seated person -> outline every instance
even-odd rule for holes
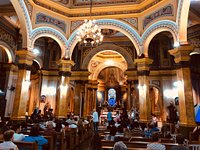
[[[136,121],[133,123],[133,125],[134,123],[133,128],[131,131],[131,135],[134,136],[144,136],[144,133],[140,126],[139,122],[137,121]]]
[[[119,141],[115,143],[113,149],[114,150],[128,150],[127,146],[121,141]]]
[[[184,147],[184,142],[185,140],[182,134],[178,134],[176,137],[176,140],[178,144],[177,146],[173,146],[172,145],[171,150],[189,150],[189,148],[185,146]]]
[[[39,135],[39,126],[35,125],[31,128],[30,135],[26,137],[25,137],[23,141],[28,142],[37,142],[38,146],[38,150],[42,150],[42,146],[48,143],[48,140],[43,137],[44,136]]]
[[[18,150],[18,147],[11,141],[13,141],[14,131],[12,130],[9,130],[5,131],[3,135],[4,141],[4,142],[0,144],[0,150],[12,150],[10,149],[14,150]]]
[[[166,148],[164,147],[166,146],[159,143],[159,133],[158,132],[154,132],[152,136],[152,139],[153,143],[147,144],[147,150],[165,150]]]
[[[25,137],[25,135],[19,132],[21,132],[20,124],[15,124],[11,127],[13,128],[11,129],[15,131],[14,136],[14,141],[22,141]]]
[[[53,121],[49,121],[48,120],[46,129],[43,134],[45,136],[52,136],[53,138],[54,143],[56,143],[56,135],[57,137],[55,129],[53,127]]]

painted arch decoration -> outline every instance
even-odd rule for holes
[[[143,46],[144,46],[143,49],[143,54],[144,52],[145,56],[148,56],[148,47],[150,43],[154,36],[161,32],[167,31],[171,33],[173,37],[174,41],[175,42],[173,43],[178,42],[178,27],[176,23],[172,21],[168,20],[161,20],[163,21],[159,21],[153,24],[144,32],[142,36]]]
[[[129,38],[132,42],[136,49],[138,55],[141,54],[140,49],[141,40],[140,36],[136,30],[131,27],[131,26],[124,22],[119,20],[113,19],[99,19],[101,20],[97,20],[97,23],[101,29],[111,29],[116,30],[121,32]],[[73,51],[73,50],[75,46],[78,42],[78,40],[76,38],[76,34],[78,30],[77,28],[71,35],[68,40],[67,49],[69,52],[67,53],[71,56],[68,56],[71,58]]]

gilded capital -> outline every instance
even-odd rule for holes
[[[185,61],[189,61],[190,59],[190,51],[191,53],[194,49],[194,46],[186,45],[182,45],[182,46],[175,48],[171,50],[169,50],[169,53],[175,57],[174,59],[175,63],[177,63]]]
[[[59,67],[59,71],[66,72],[71,72],[71,67],[75,65],[74,61],[70,60],[69,60],[62,59],[58,61],[57,64]]]
[[[139,71],[144,70],[149,70],[149,65],[153,63],[153,60],[149,58],[142,58],[138,59],[135,59],[134,63],[137,64],[137,68]]]
[[[18,50],[17,52],[16,50],[16,55],[17,55],[19,59],[18,62],[20,64],[25,64],[29,66],[31,66],[33,62],[33,60],[36,56],[33,52],[26,50]]]

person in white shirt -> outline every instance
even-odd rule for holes
[[[94,132],[97,132],[98,130],[98,124],[99,120],[98,113],[95,108],[94,110],[93,108],[93,113],[92,118],[93,116],[92,120],[93,119],[94,128]]]
[[[14,136],[14,141],[22,141],[25,137],[25,135],[21,133],[20,134],[21,129],[20,124],[15,124],[11,127],[13,128],[11,129],[15,131]]]
[[[0,150],[8,150],[12,149],[13,150],[18,150],[18,147],[12,142],[13,140],[14,131],[12,130],[9,130],[5,131],[3,136],[4,138],[4,142],[0,144]]]

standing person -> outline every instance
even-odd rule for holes
[[[99,120],[98,113],[95,108],[94,110],[93,108],[93,116],[92,114],[93,119],[92,117],[93,120],[94,132],[97,132],[98,130],[98,124]]]
[[[173,133],[174,133],[175,129],[175,125],[177,121],[177,110],[175,106],[174,106],[172,101],[171,101],[169,106],[167,107],[168,109],[168,118],[170,125],[170,132]]]
[[[109,124],[109,126],[112,120],[112,114],[110,110],[111,109],[108,110],[107,119]]]
[[[4,140],[4,142],[0,144],[0,150],[10,149],[14,150],[18,150],[18,147],[12,142],[14,138],[14,131],[12,130],[8,130],[6,131],[5,131],[3,136]]]

